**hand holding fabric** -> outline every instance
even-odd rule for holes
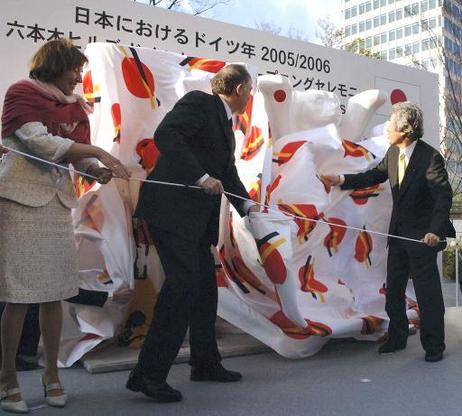
[[[322,181],[330,186],[337,186],[341,184],[341,179],[339,175],[321,175],[321,181]]]
[[[247,213],[248,216],[250,213],[256,213],[260,212],[260,206],[257,204],[252,205],[248,210]]]
[[[87,170],[87,173],[95,177],[96,177],[97,182],[101,184],[106,184],[112,179],[113,175],[112,170],[94,165]]]
[[[100,149],[97,156],[98,160],[106,166],[106,167],[112,171],[113,176],[119,178],[128,180],[130,178],[131,174],[119,160],[104,150]]]

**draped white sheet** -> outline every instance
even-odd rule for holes
[[[297,358],[315,354],[329,338],[348,337],[370,340],[381,337],[387,325],[384,303],[386,264],[386,238],[369,232],[374,231],[386,232],[391,208],[391,193],[387,183],[368,189],[349,192],[326,188],[319,178],[321,173],[345,173],[362,171],[377,164],[385,153],[389,141],[381,136],[357,142],[357,138],[341,138],[342,121],[336,98],[330,93],[294,92],[286,80],[283,88],[279,77],[264,77],[260,86],[263,93],[257,92],[256,68],[248,67],[254,79],[254,96],[245,113],[235,120],[236,157],[239,174],[254,200],[271,206],[248,219],[241,219],[224,198],[222,207],[220,241],[216,251],[219,294],[218,315],[260,340],[285,357]],[[65,341],[60,356],[61,365],[68,366],[101,342],[117,335],[121,344],[137,347],[141,345],[152,315],[152,307],[163,280],[162,270],[146,229],[142,224],[132,225],[131,216],[136,205],[140,182],[113,181],[108,185],[88,184],[79,179],[75,182],[81,195],[79,209],[74,212],[76,234],[81,244],[82,285],[87,288],[112,291],[124,286],[135,287],[135,296],[130,305],[121,306],[109,301],[103,308],[76,306],[71,308],[72,315],[83,335]],[[92,43],[85,49],[90,63],[84,75],[84,94],[94,110],[91,116],[92,142],[115,155],[132,170],[134,177],[144,178],[155,164],[158,153],[151,138],[161,119],[181,96],[193,88],[210,92],[209,79],[226,63],[215,60],[188,57],[178,54],[143,48],[132,48],[106,43]],[[411,291],[408,304],[410,317],[417,320],[417,310]],[[354,105],[344,117],[351,131],[355,115]],[[363,108],[358,114],[357,123],[366,125]],[[362,231],[341,228],[335,224],[354,226]],[[273,131],[278,133],[273,139],[270,135],[267,113]],[[294,219],[289,213],[320,222]]]

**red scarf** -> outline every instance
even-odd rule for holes
[[[70,139],[78,143],[90,144],[90,127],[83,99],[75,95],[66,96],[52,84],[46,84],[33,80],[23,80],[12,85],[7,91],[4,102],[2,118],[2,138],[12,136],[16,130],[26,123],[31,122],[41,122],[47,127],[48,133]]]

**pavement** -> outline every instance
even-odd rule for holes
[[[210,416],[220,415],[247,416],[279,416],[284,415],[299,416],[391,416],[462,416],[462,309],[455,308],[455,283],[444,283],[443,288],[446,300],[446,339],[447,347],[443,361],[436,363],[426,363],[418,335],[409,337],[407,349],[390,355],[381,356],[377,354],[378,343],[347,340],[332,340],[315,356],[301,360],[288,360],[263,347],[250,343],[246,347],[253,345],[252,355],[240,355],[223,359],[223,364],[230,369],[241,371],[244,375],[242,382],[225,384],[208,382],[190,382],[189,377],[189,367],[185,362],[173,365],[168,382],[183,393],[184,400],[178,403],[166,404],[155,403],[141,394],[128,391],[124,387],[128,374],[128,370],[91,374],[83,367],[61,370],[61,378],[70,397],[65,409],[53,409],[45,406],[40,385],[40,370],[19,373],[19,379],[24,398],[33,409],[32,415],[151,415],[174,416],[187,415]],[[245,343],[245,338],[235,337],[233,343],[238,344]],[[234,353],[239,346],[235,345]]]

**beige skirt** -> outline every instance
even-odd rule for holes
[[[70,209],[63,206],[57,197],[43,207],[31,207],[22,205],[0,197],[0,301],[12,303],[40,303],[60,300],[75,296],[78,292],[78,274],[76,256],[76,250]]]

